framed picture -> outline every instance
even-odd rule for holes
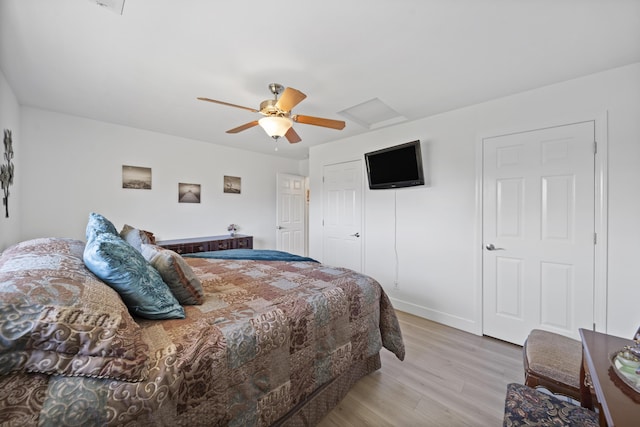
[[[228,193],[239,194],[241,193],[241,178],[239,177],[228,176],[224,175],[223,189],[224,193]]]
[[[182,183],[178,183],[178,203],[200,203],[201,197],[201,184]]]
[[[124,165],[122,167],[122,188],[129,189],[139,189],[152,190],[152,172],[151,168],[134,166]]]

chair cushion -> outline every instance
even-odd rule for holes
[[[579,375],[582,358],[582,346],[580,342],[570,338],[551,332],[533,329],[526,340],[525,353],[530,370],[542,376],[553,379],[576,388],[580,387]]]
[[[580,406],[559,399],[526,386],[512,383],[508,384],[505,402],[505,409],[503,427],[526,426],[552,426],[556,427],[565,426],[598,427],[599,421],[596,413]]]

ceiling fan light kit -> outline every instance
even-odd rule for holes
[[[268,116],[269,117],[264,117],[258,120],[259,124],[265,131],[270,137],[275,138],[283,137],[287,132],[293,125],[293,121],[290,117]]]
[[[298,90],[289,87],[285,88],[281,85],[277,83],[272,83],[268,86],[275,98],[261,102],[259,110],[208,98],[200,97],[196,99],[260,113],[266,117],[246,123],[242,125],[226,131],[228,133],[238,133],[255,126],[260,125],[270,137],[277,139],[284,136],[291,143],[296,143],[302,140],[293,128],[293,122],[341,130],[345,127],[345,122],[343,121],[310,116],[298,115],[292,115],[291,110],[299,103],[306,98],[306,95]],[[283,96],[277,98],[281,92]]]

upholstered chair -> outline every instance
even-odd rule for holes
[[[580,398],[580,366],[582,362],[582,342],[551,332],[535,329],[529,335],[524,345],[523,351],[525,375],[525,385],[535,388],[541,386],[553,393],[567,396],[579,402]]]

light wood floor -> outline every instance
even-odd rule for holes
[[[402,312],[398,313],[406,349],[406,359],[402,362],[384,348],[381,353],[382,368],[360,380],[350,391],[338,406],[321,421],[319,427],[381,426],[502,426],[506,385],[512,382],[523,383],[524,377],[521,347],[490,338],[477,336]]]

